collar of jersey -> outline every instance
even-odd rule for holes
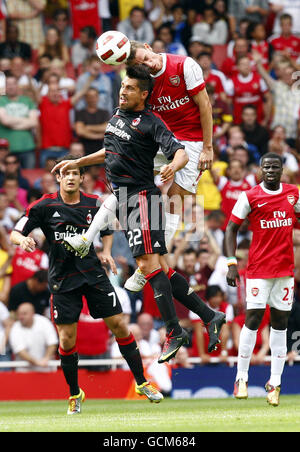
[[[280,182],[280,187],[279,189],[274,191],[272,190],[270,190],[265,187],[263,182],[262,181],[260,185],[262,189],[265,193],[272,195],[277,195],[281,193],[282,193],[282,185]]]

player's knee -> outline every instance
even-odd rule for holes
[[[127,337],[129,334],[129,332],[127,324],[123,315],[118,315],[111,318],[108,325],[112,333],[117,337]]]
[[[64,350],[66,351],[71,349],[75,346],[76,340],[76,336],[73,331],[69,330],[61,330],[59,333],[59,339],[60,347]]]
[[[258,330],[259,327],[261,323],[264,313],[264,309],[257,309],[253,310],[248,310],[246,314],[246,317],[245,324],[247,328],[254,331]]]
[[[287,312],[282,312],[276,311],[273,309],[271,309],[271,325],[274,330],[284,330],[287,328],[289,315],[291,313]]]

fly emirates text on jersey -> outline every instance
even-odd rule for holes
[[[274,219],[270,220],[260,219],[260,224],[262,229],[267,229],[278,228],[288,226],[292,226],[293,222],[293,218],[286,218],[286,212],[284,211],[274,211],[273,213]]]

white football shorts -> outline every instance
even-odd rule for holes
[[[179,140],[185,146],[185,150],[189,157],[189,161],[186,166],[177,172],[175,174],[174,180],[179,186],[192,193],[196,193],[198,183],[201,173],[198,169],[198,165],[200,154],[203,148],[203,142],[197,142],[185,141]],[[164,155],[160,149],[155,157],[154,164],[154,170],[159,172],[161,167],[170,163]]]
[[[246,279],[246,295],[247,309],[264,309],[268,303],[269,306],[281,311],[291,311],[294,297],[294,277],[278,277],[280,278],[260,279]]]

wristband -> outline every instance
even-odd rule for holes
[[[232,265],[237,265],[237,258],[233,256],[234,257],[227,257],[227,265],[228,267]]]

